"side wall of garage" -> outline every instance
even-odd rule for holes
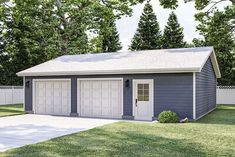
[[[158,114],[164,110],[171,110],[175,112],[182,118],[187,117],[191,119],[193,118],[193,73],[185,73],[177,74],[141,74],[135,75],[137,74],[115,75],[106,75],[84,76],[57,76],[25,77],[25,111],[32,113],[33,111],[32,105],[33,99],[32,91],[33,85],[33,79],[63,79],[67,78],[71,79],[71,115],[80,115],[77,112],[77,79],[80,78],[123,78],[123,118],[133,119],[133,112],[132,95],[133,97],[132,88],[132,79],[154,79],[154,116],[158,116]],[[129,86],[125,85],[127,80],[129,80]]]
[[[216,107],[216,87],[217,81],[210,58],[209,58],[202,69],[203,70],[199,73],[196,73],[196,119],[198,119],[200,118],[209,112],[215,109]]]

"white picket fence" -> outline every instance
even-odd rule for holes
[[[217,104],[230,104],[235,105],[235,86],[218,86],[217,89]]]
[[[22,86],[0,86],[0,105],[12,104],[16,104],[23,103],[23,99],[24,95],[23,88]]]

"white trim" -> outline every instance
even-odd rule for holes
[[[96,80],[96,81],[100,80],[104,81],[105,80],[119,80],[123,81],[123,78],[78,78],[76,79],[80,81],[80,80],[84,80],[89,81]]]
[[[94,81],[92,80],[96,81],[94,80],[99,81],[108,81],[117,80],[121,81],[121,116],[123,116],[124,102],[123,103],[124,95],[124,90],[123,86],[124,86],[123,82],[123,78],[77,78],[77,114],[78,112],[79,116],[83,116],[81,114],[81,81]]]
[[[214,49],[214,47],[212,53],[210,57],[212,58],[212,64],[214,68],[215,66],[214,70],[216,71],[217,77],[217,78],[221,78],[221,75],[218,63],[217,59]]]
[[[78,116],[81,116],[81,80],[79,79],[77,79],[77,110]]]
[[[152,84],[152,94],[151,98],[152,96],[152,102],[151,100],[152,104],[152,113],[151,118],[154,117],[154,79],[133,79],[132,82],[132,113],[134,117],[135,120],[135,98],[136,100],[135,95],[134,93],[136,92],[136,88],[135,86],[136,82],[141,81],[145,81],[149,83],[150,81]]]
[[[71,79],[67,79],[61,78],[63,79],[32,79],[32,100],[33,98],[32,103],[33,103],[32,106],[32,110],[35,114],[36,112],[35,102],[35,98],[36,94],[35,96],[35,89],[36,91],[35,87],[35,83],[39,81],[41,82],[42,81],[48,82],[49,81],[69,81],[70,86],[69,90],[70,89],[71,92]],[[70,93],[70,103],[71,101],[71,94],[73,93]],[[70,107],[69,107],[71,111],[71,102],[70,104]]]
[[[109,74],[131,74],[129,73],[135,74],[152,73],[183,73],[200,72],[200,68],[196,68],[196,67],[194,68],[177,68],[165,69],[167,68],[161,69],[138,69],[120,70],[108,70],[90,71],[66,71],[48,72],[31,72],[33,73],[25,72],[20,72],[16,74],[19,76],[56,76],[73,75],[92,75]]]
[[[194,71],[193,76],[193,119],[196,119],[196,74]]]
[[[212,49],[211,53],[207,56],[202,65],[200,68],[200,71],[198,72],[201,72],[205,64],[209,58],[211,59],[213,70],[214,68],[215,73],[217,78],[221,78],[221,75],[219,67],[215,53],[213,46]]]
[[[45,82],[50,81],[71,81],[71,79],[69,78],[64,78],[58,79],[60,78],[56,79],[53,79],[47,78],[45,79],[31,79],[35,82],[36,81],[47,81]]]
[[[196,120],[198,120],[205,116],[216,109],[216,107],[210,110],[204,114],[195,119]]]
[[[23,109],[25,112],[25,75],[23,78]]]

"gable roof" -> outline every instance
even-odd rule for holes
[[[213,47],[199,47],[197,48],[188,48],[170,49],[152,50],[129,52],[100,53],[94,54],[68,55],[62,56],[44,63],[38,65],[17,73],[18,76],[40,76],[63,75],[86,75],[109,74],[126,74],[149,73],[171,73],[194,72],[200,72],[209,57],[211,58],[212,64],[217,78],[221,78],[220,72]]]

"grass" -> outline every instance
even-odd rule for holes
[[[10,105],[0,105],[0,117],[10,116],[24,114],[23,108],[23,104],[12,104]]]
[[[60,157],[91,156],[100,157],[107,156],[138,157],[150,156],[179,157],[200,157],[209,156],[213,157],[226,156],[230,157],[235,156],[235,106],[219,106],[216,110],[207,116],[197,122],[181,124],[167,124],[138,122],[131,122],[123,121],[101,127],[96,128],[86,131],[65,136],[53,139],[48,141],[26,146],[19,148],[10,150],[1,154],[0,156],[35,157],[41,156],[44,157]]]

